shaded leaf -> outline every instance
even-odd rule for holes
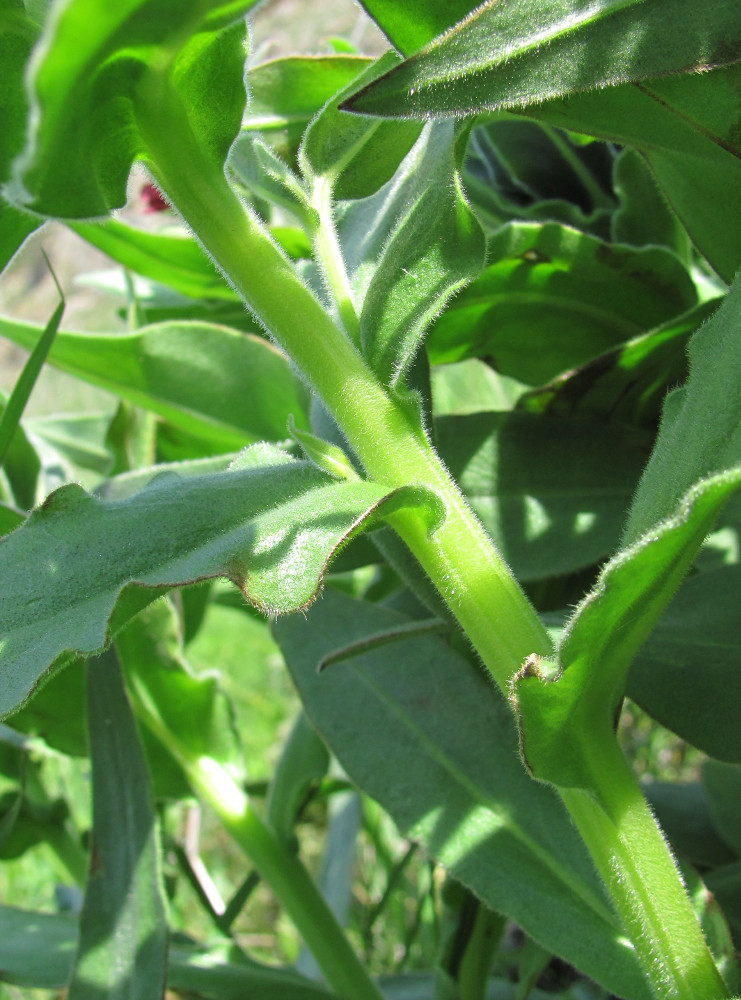
[[[230,151],[228,166],[231,175],[255,196],[265,199],[273,205],[280,206],[301,220],[306,220],[309,207],[307,197],[300,180],[274,150],[257,135],[245,129],[237,138]]]
[[[308,393],[284,355],[261,336],[241,334],[226,327],[192,321],[146,326],[130,334],[97,334],[62,331],[57,336],[47,359],[51,365],[107,390],[136,405],[160,415],[178,427],[217,443],[221,451],[233,450],[260,439],[285,440],[287,416],[292,413],[298,426],[307,427]],[[40,326],[0,317],[0,335],[28,350],[38,341]]]
[[[622,427],[604,426],[589,419],[566,417],[553,418],[516,413],[479,413],[436,421],[437,442],[441,456],[518,579],[530,580],[565,574],[601,560],[617,547],[624,518],[651,445],[651,436]]]
[[[357,84],[374,79],[389,66],[399,61],[396,55],[390,52],[368,66],[352,83],[331,98],[305,131],[298,156],[302,172],[311,186],[321,182],[330,184],[336,199],[350,199],[367,197],[374,193],[393,176],[401,162],[419,137],[422,128],[421,124],[412,122],[386,122],[347,115],[338,110],[338,106]]]
[[[428,125],[392,180],[374,196],[351,204],[339,219],[338,230],[359,309],[363,350],[378,377],[393,387],[409,367],[426,328],[454,292],[475,276],[483,264],[485,246],[483,234],[462,192],[454,158],[454,129],[447,123]]]
[[[729,566],[711,572],[696,574],[684,582],[632,664],[627,687],[627,694],[657,721],[709,755],[721,760],[741,763],[741,733],[738,721],[738,707],[741,702],[741,638],[738,631],[738,608],[741,591],[741,568]]]
[[[345,102],[345,110],[385,116],[463,115],[501,108],[515,108],[565,94],[672,73],[698,71],[738,61],[741,48],[741,20],[736,9],[721,0],[698,5],[691,0],[600,0],[596,3],[574,0],[565,5],[554,0],[533,7],[513,0],[489,0],[445,34]]]
[[[514,223],[503,227],[490,241],[487,253],[494,262],[454,300],[449,309],[435,322],[426,341],[431,363],[449,362],[472,356],[484,357],[502,373],[532,385],[540,384],[689,309],[696,303],[696,290],[687,272],[671,252],[660,247],[638,248],[606,243],[590,235],[556,224]]]
[[[266,807],[266,819],[273,832],[284,842],[290,841],[300,811],[312,786],[326,775],[330,759],[326,748],[304,712],[300,711],[295,720],[288,738],[285,742],[270,785]]]
[[[593,750],[612,738],[613,719],[625,692],[629,665],[679,585],[724,502],[741,484],[741,465],[736,468],[699,481],[682,499],[673,513],[630,546],[621,550],[603,569],[594,589],[585,597],[568,626],[558,650],[558,671],[543,672],[537,663],[525,666],[513,686],[513,700],[519,715],[523,753],[535,776],[561,786],[599,789],[599,778],[591,770],[598,767]]]
[[[116,659],[111,651],[88,662],[88,714],[92,771],[93,820],[90,868],[81,912],[78,948],[68,989],[69,1000],[97,1000],[102,994],[111,1000],[124,1000],[133,995],[139,1000],[159,1000],[163,994],[167,967],[168,931],[160,869],[159,847],[146,767]]]
[[[597,419],[654,429],[658,423],[665,398],[670,389],[685,381],[688,371],[686,348],[692,334],[717,308],[719,299],[705,302],[689,312],[598,356],[575,370],[569,370],[544,385],[523,395],[518,402],[518,409],[535,413],[548,413],[554,416],[591,415]]]
[[[682,76],[676,79],[656,79],[570,96],[566,99],[546,102],[524,112],[541,121],[633,147],[645,158],[664,195],[699,250],[726,281],[731,283],[741,263],[741,165],[738,144],[732,137],[736,134],[741,111],[727,96],[738,92],[741,67],[733,66],[708,73]],[[719,124],[717,120],[718,108],[727,116]],[[717,198],[717,191],[724,191],[723,199]]]
[[[515,753],[516,734],[509,709],[486,678],[448,646],[432,638],[408,640],[393,658],[384,647],[317,675],[316,664],[334,648],[401,624],[408,619],[387,610],[328,592],[306,617],[279,620],[275,632],[309,715],[352,779],[382,804],[405,834],[418,842],[489,905],[518,923],[526,932],[620,995],[647,999],[645,980],[601,889],[593,869],[558,799],[549,789],[529,781]]]
[[[688,347],[690,375],[685,386],[673,392],[667,400],[657,442],[638,489],[625,531],[624,539],[629,543],[649,529],[675,506],[682,494],[703,477],[738,465],[741,461],[741,345],[738,334],[741,324],[741,277],[739,277],[718,310],[694,335]]]
[[[671,783],[667,782],[651,782],[644,785],[644,790],[654,812],[677,854],[697,867],[708,868],[727,863],[735,859],[734,853],[720,836],[712,821],[707,795],[700,782]]]
[[[708,760],[702,767],[702,783],[708,798],[715,825],[722,837],[737,855],[741,856],[741,766]]]
[[[263,1000],[327,1000],[331,996],[320,987],[304,979],[292,970],[270,967],[245,958],[242,954],[232,956],[220,954],[218,949],[213,950],[180,944],[172,944],[169,955],[168,983],[172,989],[197,992],[214,1000],[241,1000],[252,992]],[[34,988],[61,989],[66,986],[77,939],[77,921],[69,914],[37,913],[0,904],[0,972],[4,982]],[[39,961],[39,953],[44,954],[44,962]]]
[[[619,208],[613,213],[611,221],[611,236],[614,241],[639,246],[654,244],[664,245],[674,250],[685,264],[690,264],[690,244],[685,230],[661,193],[656,181],[644,158],[634,149],[625,148],[616,159],[614,166],[614,188],[619,200]]]
[[[370,520],[401,507],[422,505],[439,517],[436,498],[421,488],[405,487],[391,493],[372,483],[334,483],[308,463],[295,461],[272,446],[260,445],[246,450],[231,470],[201,477],[160,476],[138,494],[119,501],[99,501],[70,484],[50,495],[21,528],[0,541],[0,565],[6,582],[0,602],[1,635],[0,661],[5,678],[0,707],[4,715],[24,701],[55,658],[68,651],[88,654],[98,652],[128,619],[123,605],[111,618],[118,596],[125,588],[142,609],[160,589],[212,577],[228,577],[266,614],[299,609],[314,600],[328,559],[349,536]]]

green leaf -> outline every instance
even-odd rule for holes
[[[101,994],[112,1000],[123,1000],[134,995],[139,1000],[159,1000],[163,993],[167,968],[168,930],[161,881],[159,847],[146,767],[115,655],[111,651],[88,662],[88,710],[92,772],[93,820],[90,868],[81,912],[78,949],[68,989],[69,1000],[96,1000]]]
[[[243,782],[246,778],[244,760],[230,700],[220,687],[218,676],[214,671],[196,676],[184,658],[177,616],[171,602],[164,600],[152,604],[131,621],[116,637],[115,647],[133,704],[143,698],[148,706],[156,706],[156,714],[163,728],[173,735],[185,756],[197,758],[207,756],[227,770],[236,781]],[[161,751],[166,751],[166,744],[160,740]],[[152,731],[152,735],[159,740],[160,733]]]
[[[604,426],[582,417],[551,417],[517,413],[479,413],[436,421],[437,446],[443,459],[518,579],[529,580],[566,574],[599,561],[617,548],[624,516],[651,446],[651,436],[619,426]]]
[[[736,855],[720,836],[710,816],[708,796],[701,783],[697,781],[677,783],[669,782],[651,782],[645,785],[644,789],[652,809],[656,814],[662,829],[669,838],[673,848],[679,857],[702,869],[712,868],[735,860]]]
[[[657,442],[638,489],[625,531],[625,541],[630,542],[647,531],[676,505],[681,495],[704,476],[737,466],[741,461],[741,347],[738,336],[741,320],[741,277],[739,277],[716,313],[694,334],[688,349],[690,376],[685,386],[673,392],[667,400]]]
[[[567,371],[543,386],[523,395],[518,402],[518,409],[535,413],[547,413],[555,417],[588,414],[600,420],[652,429],[657,426],[667,391],[686,380],[688,372],[686,348],[692,334],[717,308],[719,300],[715,299],[703,303],[687,313],[594,358],[578,368]]]
[[[614,185],[620,204],[611,221],[611,236],[614,241],[639,246],[654,244],[664,245],[674,250],[685,264],[690,265],[690,245],[685,231],[658,188],[655,180],[644,158],[633,149],[627,148],[615,159],[614,172]]]
[[[65,0],[46,21],[30,79],[32,131],[17,169],[13,193],[22,205],[44,214],[67,218],[85,218],[105,214],[126,202],[126,180],[133,161],[148,154],[147,130],[167,130],[173,121],[180,120],[205,158],[220,168],[239,129],[243,107],[244,22],[237,20],[255,1],[191,0],[164,3],[159,0],[130,0],[115,7],[102,7],[94,0]]]
[[[708,761],[702,767],[702,783],[708,797],[711,813],[718,830],[726,843],[741,857],[741,769],[737,765],[723,764],[716,761]]]
[[[225,327],[193,321],[152,325],[128,334],[94,334],[63,331],[58,334],[47,358],[50,364],[162,416],[179,428],[212,440],[221,451],[232,450],[261,439],[285,440],[287,416],[292,413],[299,428],[308,426],[306,390],[284,355],[260,336],[245,335]],[[0,317],[0,335],[29,350],[37,343],[41,327]]]
[[[648,998],[644,979],[571,824],[556,797],[546,788],[528,780],[515,753],[516,736],[510,711],[483,674],[445,644],[431,638],[408,640],[393,658],[385,647],[316,673],[316,664],[335,648],[397,626],[409,620],[393,612],[330,592],[304,618],[281,619],[274,628],[288,665],[312,721],[353,780],[387,810],[405,835],[416,841],[496,911],[505,913],[529,934],[621,996]]]
[[[479,272],[484,260],[485,245],[483,234],[462,192],[454,158],[454,129],[449,123],[429,124],[393,179],[373,197],[353,204],[339,222],[339,237],[346,254],[357,302],[362,304],[360,312],[362,348],[375,372],[387,384],[394,387],[411,363],[426,328],[448,299]]]
[[[371,64],[354,80],[327,103],[305,132],[298,156],[301,169],[309,184],[330,183],[335,199],[352,199],[368,197],[374,193],[393,176],[402,161],[419,137],[422,128],[421,124],[412,122],[386,122],[347,115],[338,110],[339,105],[358,83],[374,79],[389,66],[398,62],[398,57],[390,52]]]
[[[140,230],[112,218],[102,223],[70,223],[68,227],[91,244],[125,267],[170,288],[185,296],[235,302],[240,301],[192,236],[176,236]]]
[[[26,362],[4,407],[0,419],[0,467],[2,467],[11,445],[25,407],[52,345],[64,312],[65,302],[62,298],[43,331]],[[57,289],[61,292],[57,284]]]
[[[630,667],[627,694],[660,723],[709,755],[724,761],[741,763],[741,734],[738,723],[738,706],[741,702],[741,639],[738,632],[738,596],[741,591],[741,568],[730,566],[710,572],[696,574],[685,581]]]
[[[536,777],[561,786],[600,790],[599,778],[591,769],[600,767],[594,749],[613,739],[613,720],[624,695],[629,665],[676,590],[725,501],[741,484],[741,466],[701,480],[681,499],[675,511],[629,547],[621,550],[603,569],[594,589],[585,597],[568,626],[558,650],[558,669],[529,661],[514,681],[512,698],[519,716],[523,755]]]
[[[241,1000],[250,995],[259,996],[261,1000],[329,1000],[331,995],[320,987],[304,979],[292,970],[270,967],[245,958],[241,953],[230,957],[224,948],[209,949],[172,943],[169,954],[168,985],[173,989],[188,992],[196,991],[210,1000]],[[77,922],[71,915],[62,913],[37,913],[0,904],[0,975],[4,982],[21,986],[61,990],[66,986],[77,940]],[[38,961],[41,953],[45,961]]]
[[[733,66],[708,73],[683,76],[675,80],[653,79],[638,85],[625,85],[571,96],[529,108],[523,112],[541,121],[633,147],[643,155],[673,211],[677,214],[693,242],[725,280],[731,283],[741,261],[741,166],[738,143],[734,138],[740,113],[727,96],[739,90],[741,67]],[[726,117],[717,122],[718,108]]]
[[[12,498],[16,505],[24,510],[28,510],[36,503],[36,493],[41,464],[36,451],[26,435],[24,427],[18,424],[3,463],[3,471],[12,494]],[[5,404],[0,393],[0,414],[5,412]]]
[[[499,372],[536,386],[691,308],[696,303],[696,292],[690,276],[671,252],[661,247],[637,248],[606,243],[592,236],[555,223],[515,223],[503,227],[491,240],[487,251],[494,262],[454,300],[449,309],[435,322],[426,341],[431,363],[451,362],[472,356],[485,357]]]
[[[266,819],[273,832],[284,842],[290,842],[297,819],[311,789],[327,773],[330,758],[326,748],[304,712],[300,711],[295,720],[280,756],[269,790],[266,808]]]
[[[3,124],[0,134],[0,188],[9,177],[12,160],[22,147],[26,123],[27,105],[23,82],[23,75],[33,43],[38,32],[37,27],[27,13],[22,0],[0,0],[0,64],[3,68],[3,85],[0,89],[0,120]],[[2,271],[26,238],[41,224],[41,220],[25,213],[5,201],[0,190],[0,271]]]
[[[309,205],[306,194],[300,180],[274,150],[258,136],[244,130],[235,141],[229,155],[228,168],[233,177],[253,195],[266,200],[274,206],[280,206],[303,222],[307,219]]]
[[[439,520],[438,499],[422,488],[406,487],[390,493],[373,483],[334,483],[308,463],[294,461],[273,446],[259,445],[246,450],[229,471],[200,477],[161,476],[139,493],[121,501],[98,501],[73,484],[53,492],[23,526],[0,542],[0,568],[7,582],[0,599],[0,664],[6,677],[0,701],[0,713],[5,715],[23,702],[51,663],[65,651],[93,654],[102,648],[128,618],[124,614],[110,619],[118,596],[125,589],[139,600],[139,611],[159,589],[213,577],[229,577],[253,604],[266,613],[282,613],[304,607],[316,597],[327,561],[346,539],[376,518],[405,506],[423,506]],[[87,553],[97,554],[92,564]]]
[[[301,139],[309,123],[333,96],[345,88],[373,62],[367,57],[343,54],[324,56],[290,56],[264,62],[249,69],[247,76],[249,103],[244,124],[246,130],[263,132],[266,138],[287,163],[293,165]]]
[[[472,114],[485,110],[519,107],[569,93],[672,73],[699,71],[740,60],[741,24],[737,9],[723,0],[711,0],[700,7],[692,0],[600,0],[596,3],[574,0],[565,5],[552,0],[537,7],[511,0],[489,0],[459,24],[344,103],[345,110],[387,117]]]
[[[437,36],[467,15],[477,5],[468,0],[406,0],[402,5],[395,0],[361,0],[362,6],[397,50],[406,56],[413,54]]]

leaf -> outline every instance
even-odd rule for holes
[[[304,607],[316,596],[327,561],[349,536],[371,521],[403,506],[423,506],[439,519],[436,497],[419,487],[405,487],[390,493],[373,483],[334,483],[308,463],[294,461],[273,446],[259,445],[246,450],[231,470],[202,477],[161,476],[139,493],[119,501],[98,501],[75,485],[64,486],[49,496],[22,527],[0,542],[0,570],[7,582],[0,601],[0,665],[6,678],[0,698],[0,713],[7,714],[26,699],[50,664],[66,650],[88,655],[101,649],[129,618],[111,616],[118,597],[125,590],[139,601],[138,611],[152,599],[152,589],[170,587],[213,577],[229,577],[263,613],[282,613]]]
[[[185,756],[198,758],[206,756],[218,763],[238,782],[246,781],[245,765],[231,702],[219,684],[218,674],[213,671],[196,676],[184,658],[176,613],[171,603],[165,600],[156,602],[144,610],[119,633],[115,641],[115,647],[134,707],[138,698],[143,698],[148,706],[155,705],[158,718],[164,728],[174,735]],[[160,742],[160,751],[169,754],[164,743]],[[159,741],[159,733],[153,732],[153,737]]]
[[[101,994],[112,1000],[123,1000],[134,995],[139,1000],[159,1000],[163,994],[167,967],[168,931],[161,880],[159,847],[146,767],[115,655],[111,652],[89,661],[87,682],[93,800],[93,823],[90,867],[80,919],[79,943],[67,994],[70,1000],[96,1000]]]
[[[727,282],[732,281],[741,261],[741,168],[739,142],[733,139],[741,113],[727,97],[741,86],[741,66],[731,66],[708,73],[683,76],[674,80],[656,79],[570,96],[565,99],[547,102],[522,112],[538,120],[636,148],[646,160],[672,210],[677,214],[695,245]],[[718,108],[726,116],[718,123]],[[719,200],[717,192],[723,190],[725,196]]]
[[[686,380],[688,372],[686,346],[697,327],[717,309],[719,300],[714,298],[647,333],[633,338],[618,347],[599,355],[578,368],[568,370],[544,385],[525,394],[518,401],[518,409],[528,412],[549,414],[553,416],[590,415],[600,420],[653,429],[658,423],[667,391]]]
[[[716,761],[707,761],[702,767],[702,783],[709,800],[711,814],[719,833],[736,854],[741,856],[741,769],[737,765],[723,764]]]
[[[728,863],[736,858],[734,853],[722,839],[714,825],[710,814],[708,797],[700,781],[676,783],[670,782],[650,782],[643,786],[652,809],[656,814],[662,829],[666,834],[679,857],[689,861],[696,867],[707,869]]]
[[[690,376],[685,386],[671,394],[667,401],[656,445],[638,488],[625,531],[624,540],[631,542],[648,530],[676,505],[681,495],[702,478],[741,463],[741,350],[737,333],[741,325],[741,277],[738,277],[718,311],[693,335],[688,349]]]
[[[471,356],[485,357],[499,372],[536,386],[689,309],[696,303],[696,290],[687,272],[671,252],[660,247],[638,248],[606,243],[588,234],[554,223],[514,223],[503,227],[489,242],[488,253],[494,262],[454,300],[449,309],[435,322],[426,341],[431,364],[456,361]]]
[[[0,120],[3,124],[0,134],[0,188],[9,177],[12,160],[22,146],[26,123],[27,105],[23,82],[24,71],[33,43],[38,32],[37,27],[26,11],[22,0],[0,0],[0,64],[3,68],[3,85],[0,91]],[[0,189],[0,272],[4,269],[26,238],[41,224],[40,220],[7,203]]]
[[[362,346],[372,368],[383,382],[395,387],[413,359],[426,328],[448,299],[479,272],[484,260],[485,244],[483,234],[462,192],[454,158],[454,129],[447,123],[428,125],[392,180],[373,197],[353,204],[339,222],[339,231],[360,312]]]
[[[375,79],[388,65],[393,65],[399,60],[394,53],[389,52],[371,64],[352,82],[329,101],[306,129],[298,154],[299,166],[309,186],[324,182],[330,185],[337,200],[369,197],[393,176],[402,161],[419,137],[422,127],[419,123],[374,121],[341,113],[337,107],[358,82]]]
[[[231,302],[240,301],[192,236],[176,236],[140,230],[114,219],[97,223],[68,223],[69,228],[91,244],[125,267],[173,289],[182,295],[194,298],[208,298]]]
[[[591,769],[595,762],[594,748],[612,739],[613,720],[625,692],[629,665],[668,603],[690,565],[724,502],[741,484],[741,464],[734,469],[700,480],[681,500],[672,514],[606,563],[595,586],[578,607],[558,647],[558,673],[551,668],[546,675],[537,664],[527,664],[514,681],[512,696],[519,718],[523,754],[535,776],[560,786],[599,790],[599,783]]]
[[[406,0],[402,5],[394,0],[361,0],[362,6],[398,51],[407,56],[417,51],[437,36],[467,15],[476,5],[469,0]]]
[[[738,633],[738,596],[741,591],[741,568],[730,566],[710,572],[696,574],[685,581],[630,667],[627,694],[657,721],[709,755],[723,761],[741,763],[741,734],[738,723],[738,706],[741,702],[741,640]]]
[[[281,753],[269,789],[266,807],[266,820],[273,832],[285,843],[290,842],[296,821],[312,787],[326,775],[330,760],[328,751],[303,711],[299,711]]]
[[[622,151],[614,163],[614,185],[620,204],[611,221],[611,236],[614,241],[639,246],[654,244],[664,245],[675,251],[686,266],[691,263],[690,244],[685,230],[663,196],[644,158],[635,149],[627,148]]]
[[[52,345],[62,318],[65,306],[64,298],[62,297],[27,360],[3,409],[0,418],[0,467],[2,467],[11,445],[25,407]],[[61,292],[57,284],[57,289]]]
[[[123,5],[101,7],[97,0],[66,0],[45,23],[30,80],[32,130],[16,170],[12,194],[20,204],[40,213],[65,218],[86,218],[105,214],[126,202],[126,180],[133,161],[147,155],[146,129],[166,129],[171,118],[185,115],[192,139],[207,159],[221,168],[239,126],[243,109],[244,23],[236,21],[255,1],[191,0],[164,3],[159,0],[129,0]]]
[[[7,479],[15,503],[24,510],[29,510],[36,501],[36,493],[41,464],[37,453],[30,441],[23,426],[18,424],[3,463],[3,471]],[[5,413],[5,404],[0,394],[0,413]]]
[[[652,443],[649,435],[620,426],[605,426],[580,416],[555,418],[516,413],[480,413],[437,420],[435,427],[440,454],[518,580],[530,580],[566,574],[601,560],[618,546],[623,519]]]
[[[169,957],[168,984],[174,990],[195,991],[211,1000],[241,1000],[252,993],[262,1000],[329,1000],[330,995],[320,987],[304,979],[292,970],[270,967],[239,956],[222,955],[218,948],[209,949],[181,944],[171,944]],[[33,988],[62,989],[66,986],[77,937],[77,922],[70,914],[33,912],[0,904],[0,975],[5,982]],[[45,961],[39,962],[39,954],[43,954]]]
[[[230,151],[228,167],[233,177],[255,196],[265,199],[274,206],[280,206],[305,223],[308,217],[309,205],[306,193],[299,179],[274,150],[257,136],[246,130],[237,137]]]
[[[721,0],[711,0],[700,7],[691,0],[572,0],[566,5],[551,0],[536,9],[513,0],[488,0],[445,34],[345,102],[343,109],[386,117],[472,114],[502,108],[516,108],[570,93],[672,73],[699,71],[738,61],[741,44],[741,20],[736,9]]]
[[[281,157],[292,166],[302,137],[309,123],[332,97],[343,89],[373,62],[368,57],[342,54],[322,56],[289,56],[267,61],[250,68],[247,74],[247,85],[249,100],[244,126],[245,130],[262,132]]]
[[[332,649],[402,624],[409,619],[388,610],[327,592],[305,619],[280,619],[274,630],[310,718],[352,779],[386,809],[405,835],[415,840],[490,906],[518,923],[526,932],[618,994],[638,999],[648,997],[644,978],[601,889],[593,869],[558,799],[545,787],[529,781],[515,753],[516,736],[508,707],[479,671],[448,646],[432,638],[408,640],[393,658],[385,647],[317,674],[316,666]]]
[[[60,331],[47,358],[50,364],[164,417],[178,427],[214,441],[222,452],[232,450],[261,439],[281,440],[286,438],[286,419],[292,413],[298,426],[307,427],[307,392],[285,356],[262,337],[242,334],[225,327],[194,321],[155,324],[128,334],[95,334]],[[41,327],[0,317],[0,335],[28,350],[37,342]]]

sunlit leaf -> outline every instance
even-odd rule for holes
[[[97,653],[128,618],[110,618],[120,592],[140,597],[139,611],[159,589],[213,577],[228,577],[240,587],[248,599],[267,614],[299,609],[314,600],[328,559],[352,533],[374,518],[404,506],[432,507],[434,520],[440,515],[430,492],[410,486],[391,493],[372,483],[337,483],[308,463],[294,461],[273,446],[259,445],[247,450],[230,471],[199,477],[163,475],[137,494],[122,500],[102,501],[89,496],[78,485],[68,485],[51,494],[22,527],[0,542],[0,564],[6,584],[0,598],[0,665],[4,674],[0,713],[6,714],[25,700],[51,663],[64,652]]]

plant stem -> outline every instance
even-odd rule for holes
[[[149,144],[148,167],[223,273],[321,397],[372,479],[391,488],[411,484],[424,485],[436,492],[447,508],[444,522],[431,537],[419,513],[402,510],[389,519],[433,581],[506,696],[510,679],[529,654],[552,652],[547,633],[495,547],[471,511],[413,415],[379,383],[353,342],[340,330],[300,280],[259,221],[244,206],[229,187],[221,170],[206,158],[176,108],[165,115],[156,101],[150,119],[145,113],[139,124]],[[685,1000],[719,1000],[727,996],[666,845],[625,762],[612,761],[603,804],[574,789],[561,793],[623,918],[657,995]],[[243,802],[221,817],[237,838],[264,859],[267,880],[285,884],[276,855],[256,817]]]
[[[360,346],[360,326],[353,300],[350,282],[339,245],[332,215],[332,182],[325,177],[314,177],[312,185],[311,202],[316,214],[312,235],[316,257],[323,271],[328,289],[337,306],[338,314],[347,335],[356,346]]]
[[[615,740],[611,739],[592,749],[599,759],[591,761],[599,788],[596,796],[582,789],[559,789],[562,798],[591,854],[616,906],[656,996],[692,1000],[718,1000],[729,995],[708,948],[668,846],[632,772]]]
[[[190,781],[200,797],[212,807],[225,828],[250,859],[285,908],[330,985],[340,996],[360,1000],[382,1000],[381,995],[352,949],[347,939],[316,885],[297,856],[287,850],[251,807],[246,795],[223,768],[210,758],[200,758],[194,761],[183,762]]]

